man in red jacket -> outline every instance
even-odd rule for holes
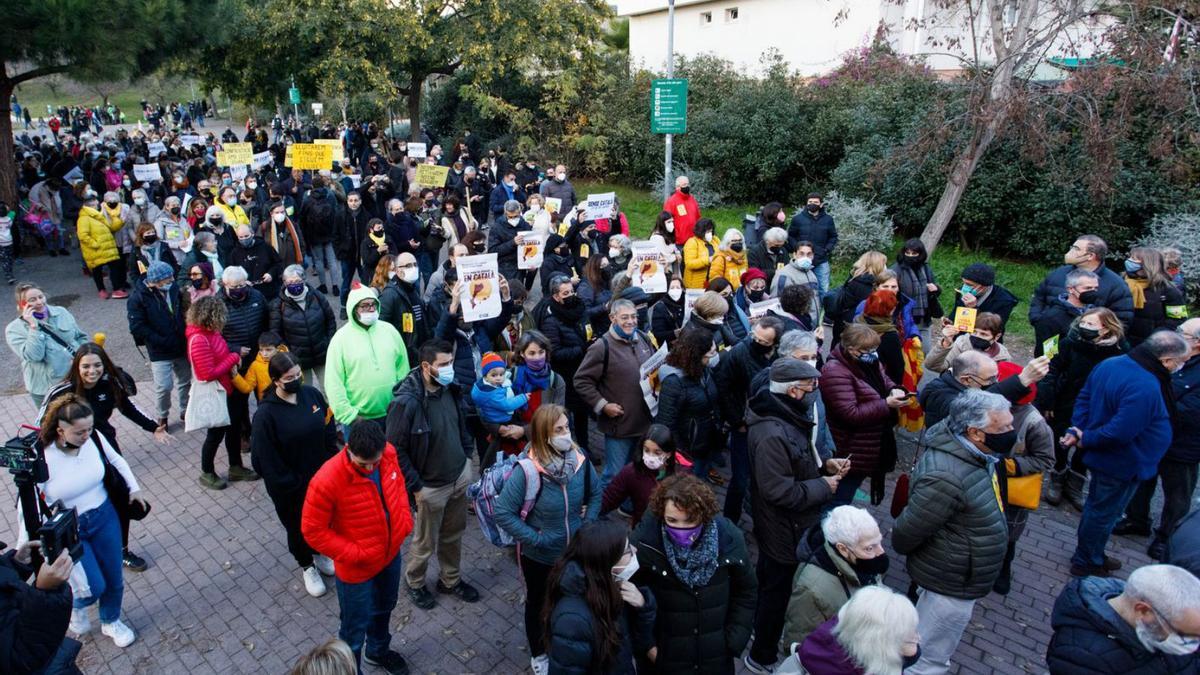
[[[336,584],[340,613],[339,638],[349,645],[361,667],[362,658],[394,675],[406,675],[409,670],[404,658],[390,647],[389,617],[396,604],[402,569],[400,551],[402,543],[412,530],[413,521],[403,475],[400,470],[395,449],[387,442],[381,427],[372,421],[356,420],[350,427],[347,447],[325,463],[310,482],[302,513],[302,532],[312,549],[335,560]],[[365,654],[361,654],[365,639]]]
[[[663,209],[671,214],[674,224],[675,241],[681,246],[693,236],[694,228],[700,217],[700,209],[696,200],[690,193],[690,183],[687,176],[678,176],[675,181],[676,191],[664,202]]]

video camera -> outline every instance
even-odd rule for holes
[[[44,522],[38,530],[38,534],[41,541],[41,552],[45,560],[49,562],[56,560],[62,551],[66,550],[72,559],[77,562],[81,558],[83,551],[82,546],[79,540],[77,512],[75,508],[66,509],[60,500],[50,507],[55,514]]]
[[[31,433],[9,439],[0,449],[0,466],[8,469],[11,474],[17,475],[26,474],[37,484],[48,480],[48,469],[44,457],[35,448],[37,433]]]

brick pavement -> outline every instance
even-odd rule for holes
[[[87,673],[283,673],[304,652],[337,632],[337,601],[332,589],[323,598],[310,598],[305,592],[272,507],[260,483],[236,483],[222,493],[203,489],[196,482],[201,434],[183,434],[178,421],[173,425],[174,441],[162,447],[122,418],[115,421],[124,449],[154,509],[149,519],[133,525],[131,545],[152,562],[146,573],[126,573],[125,620],[140,633],[137,643],[122,651],[96,632],[85,640],[79,663]],[[515,673],[528,672],[520,605],[523,594],[509,553],[486,544],[472,518],[464,542],[464,575],[483,592],[484,600],[472,606],[448,598],[428,613],[412,607],[403,593],[392,619],[397,634],[392,645],[408,658],[415,673]],[[1051,604],[1065,582],[1077,514],[1045,506],[1031,516],[1018,553],[1012,592],[1006,597],[990,596],[980,602],[955,658],[956,672],[973,674],[1043,672]],[[148,407],[151,393],[147,369],[131,346],[121,303],[93,300],[90,280],[62,271],[75,268],[63,261],[31,257],[25,274],[45,284],[52,299],[73,298],[71,308],[86,331],[105,330],[120,364],[143,383],[137,401]],[[7,434],[34,415],[29,398],[10,389],[0,399],[0,430]],[[1129,570],[1146,563],[1143,538],[1114,537],[1113,549]],[[897,591],[908,587],[902,561],[895,558],[886,582]],[[0,541],[15,541],[16,512],[11,508],[0,522]],[[17,362],[6,348],[0,356],[0,375],[10,382]],[[888,540],[893,522],[886,510],[891,488],[882,508],[872,508]],[[0,479],[0,502],[16,503],[12,481]],[[218,453],[218,470],[224,471],[224,461]],[[15,316],[10,306],[4,321]]]

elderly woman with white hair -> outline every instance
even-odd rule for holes
[[[159,240],[166,244],[174,256],[177,262],[181,262],[192,245],[193,232],[186,218],[183,214],[181,201],[179,197],[172,195],[165,199],[163,207],[152,221]]]
[[[825,515],[820,527],[810,528],[800,543],[797,551],[800,564],[794,578],[791,598],[788,604],[782,644],[801,642],[822,624],[832,618],[857,589],[871,584],[880,583],[889,566],[889,559],[883,547],[880,527],[865,509],[844,505],[833,509]]]
[[[761,241],[751,246],[747,255],[748,267],[760,269],[766,275],[769,288],[777,271],[783,269],[790,261],[790,255],[787,249],[787,231],[781,227],[771,226],[763,233]],[[782,208],[775,212],[783,215]]]
[[[327,348],[337,328],[335,312],[324,294],[315,291],[305,281],[305,268],[298,264],[291,264],[282,271],[283,287],[278,296],[269,300],[270,306],[270,330],[279,336],[300,365],[305,383],[315,387],[322,387]]]
[[[713,255],[709,272],[709,281],[721,278],[727,279],[735,292],[740,286],[741,277],[748,269],[744,237],[741,231],[735,228],[729,228],[723,235],[718,249]]]
[[[631,251],[631,247],[632,243],[629,237],[621,234],[612,234],[608,239],[608,244],[607,257],[614,271],[626,271],[632,256]]]
[[[882,586],[870,585],[859,589],[834,617],[817,628],[781,667],[774,671],[776,675],[805,673],[809,675],[899,675],[919,659],[921,645],[917,630],[918,615],[914,606],[906,597]]]

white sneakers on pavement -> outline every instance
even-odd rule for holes
[[[101,632],[112,639],[115,645],[122,648],[126,647],[133,643],[136,639],[136,634],[131,628],[119,620],[109,623],[102,623],[101,628]]]
[[[305,587],[308,594],[313,597],[321,597],[326,593],[327,589],[319,571],[315,565],[304,569],[302,574]]]
[[[314,555],[314,564],[323,576],[334,576],[335,572],[334,562],[328,557],[321,555]]]
[[[68,630],[78,636],[82,636],[91,631],[92,626],[88,614],[88,609],[86,608],[73,608],[72,610]]]

